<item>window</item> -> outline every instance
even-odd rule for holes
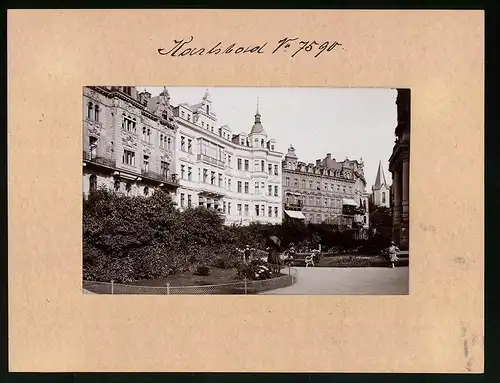
[[[259,182],[255,182],[255,194],[259,194]]]
[[[317,223],[321,223],[321,215],[319,214],[317,214]]]
[[[231,179],[229,179],[227,180],[228,184],[228,191],[231,191]]]
[[[100,110],[99,105],[96,105],[95,108],[95,121],[98,122],[99,122],[99,114]]]
[[[204,127],[204,121],[202,121],[201,125],[202,123],[202,127]]]
[[[274,186],[274,196],[278,196],[278,186]]]
[[[97,190],[97,176],[93,174],[91,176],[90,174],[89,181],[90,184],[89,189],[90,191],[94,191]]]
[[[90,102],[88,103],[87,112],[87,118],[90,119],[92,118],[92,114],[93,106],[92,102]]]
[[[309,184],[309,188],[312,189],[313,187],[313,181],[310,181]]]
[[[294,187],[298,187],[298,179],[294,179]]]
[[[167,175],[168,177],[168,172],[169,164],[167,162],[163,161],[161,161],[161,174],[166,177]]]
[[[209,114],[209,104],[208,106],[207,104],[206,109],[207,114]]]
[[[203,183],[207,183],[208,174],[208,170],[207,169],[203,169]]]
[[[386,199],[385,194],[385,192],[382,192],[382,203],[385,203]]]
[[[343,193],[347,192],[346,191],[346,188],[344,186],[343,188]]]
[[[274,174],[277,175],[278,175],[278,165],[274,165]]]
[[[278,207],[276,207],[274,208],[275,216],[276,217],[278,217]]]
[[[274,151],[274,145],[271,145],[271,151]]]
[[[261,171],[264,172],[265,170],[265,161],[262,160],[261,163]]]
[[[259,216],[259,205],[255,205],[255,212],[256,216]]]
[[[239,204],[237,206],[238,215],[240,215],[241,217],[242,213],[242,206],[243,205]]]
[[[181,111],[181,117],[184,118],[185,116],[185,112],[183,111]]]
[[[367,219],[366,221],[366,216],[363,216],[363,221],[366,225]]]
[[[143,127],[142,136],[142,140],[145,141],[146,141],[146,127]]]
[[[227,205],[227,212],[230,216],[231,212],[231,202],[228,202]]]
[[[249,206],[250,205],[246,204],[244,205],[245,215],[246,216],[248,216],[249,212]]]
[[[268,185],[268,195],[271,196],[272,196],[272,185]]]
[[[135,166],[135,153],[131,151],[127,150],[124,150],[122,158],[122,162],[127,165],[134,166]]]
[[[286,177],[285,181],[285,185],[288,186],[289,186],[290,182],[290,178],[288,177]]]
[[[149,172],[149,156],[144,155],[143,158],[143,171],[145,172]]]
[[[171,139],[172,138],[168,137],[167,145],[167,149],[170,150],[171,150]]]
[[[305,180],[302,180],[301,185],[301,187],[305,189],[306,185],[306,184]]]
[[[192,153],[192,140],[190,139],[188,139],[188,152],[191,153]]]
[[[239,181],[237,183],[237,192],[240,193],[242,192],[242,183],[243,182]]]
[[[188,167],[188,180],[191,181],[192,181],[192,167]]]
[[[160,134],[160,140],[159,144],[160,148],[164,148],[164,138],[163,134]]]
[[[115,180],[114,183],[114,189],[116,192],[119,191],[120,187],[120,183],[121,184],[119,180]]]
[[[149,189],[146,185],[143,190],[144,196],[148,196],[149,194]]]
[[[227,157],[227,165],[230,169],[231,167],[231,157],[229,154]]]
[[[328,189],[326,182],[324,185],[324,190],[327,191]]]
[[[249,169],[249,162],[250,161],[246,160],[244,162],[245,167],[245,171],[248,171]]]
[[[272,208],[270,205],[268,208],[268,217],[272,217]]]
[[[181,151],[185,151],[185,137],[183,136],[181,136],[181,140],[180,149]]]
[[[184,207],[185,203],[185,195],[186,194],[182,193],[180,195],[180,206],[183,207]]]
[[[320,206],[320,199],[318,196],[316,199],[316,205],[319,206]]]
[[[223,202],[223,212],[225,215],[226,211],[226,202]]]
[[[250,183],[246,182],[244,184],[244,191],[247,195],[249,192],[249,184]]]
[[[264,194],[265,190],[265,183],[263,182],[261,182],[261,193]]]
[[[268,164],[268,174],[271,175],[272,175],[272,164]]]
[[[237,163],[237,168],[238,170],[242,170],[242,159],[240,158],[238,158]]]
[[[261,216],[265,216],[265,206],[263,205],[261,205]]]
[[[213,171],[211,171],[211,185],[215,185],[215,172]]]
[[[181,165],[181,179],[184,179],[185,171],[185,165]]]
[[[133,119],[127,116],[123,115],[122,126],[122,128],[129,132],[136,133],[136,121],[134,117]]]
[[[219,173],[218,178],[218,186],[221,187],[222,187],[222,180],[223,182],[222,174]]]
[[[328,205],[328,201],[325,197],[324,202],[324,206],[327,207]]]
[[[319,190],[320,190],[320,184],[321,183],[317,182],[316,189]]]
[[[191,208],[192,206],[192,202],[191,195],[188,195],[187,198],[187,204],[188,208]]]
[[[90,159],[94,159],[97,155],[97,138],[93,137],[89,137],[89,151]]]
[[[147,131],[146,137],[146,141],[149,143],[151,143],[151,129],[148,128]]]
[[[130,195],[131,189],[131,185],[130,183],[126,183],[126,188],[125,186],[126,194],[129,195]]]

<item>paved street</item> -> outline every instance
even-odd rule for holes
[[[408,267],[387,268],[354,268],[296,267],[297,273],[297,280],[295,284],[288,287],[265,292],[262,294],[271,295],[372,295],[405,295],[409,293],[409,271]]]

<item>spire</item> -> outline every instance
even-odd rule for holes
[[[261,116],[259,112],[259,99],[257,96],[257,107],[255,117],[255,124],[262,122],[260,120],[260,118]]]
[[[205,100],[207,101],[211,101],[210,96],[207,88],[203,98],[204,102]]]
[[[382,185],[387,185],[384,173],[382,168],[382,164],[380,160],[379,162],[379,165],[375,183],[374,186],[375,189],[380,189]]]

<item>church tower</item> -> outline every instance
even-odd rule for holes
[[[375,206],[381,206],[389,208],[390,206],[390,188],[386,181],[381,161],[380,160],[375,183],[372,187],[372,199]]]

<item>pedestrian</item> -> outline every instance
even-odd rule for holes
[[[271,265],[273,265],[274,271],[277,274],[279,274],[280,266],[281,263],[280,252],[281,243],[279,239],[275,236],[270,236],[272,237],[269,237],[267,249],[268,249],[268,257],[267,262]]]
[[[292,264],[294,259],[295,254],[296,256],[296,251],[295,246],[293,242],[291,242],[287,251],[287,256],[286,260],[288,264]]]
[[[386,250],[389,256],[390,266],[388,267],[393,268],[395,267],[395,262],[399,259],[397,256],[398,252],[400,251],[398,247],[397,246],[396,247],[394,242],[391,242],[390,246]]]
[[[248,264],[250,262],[252,253],[252,250],[251,250],[249,245],[246,245],[244,250],[243,253],[243,260],[245,264]]]

